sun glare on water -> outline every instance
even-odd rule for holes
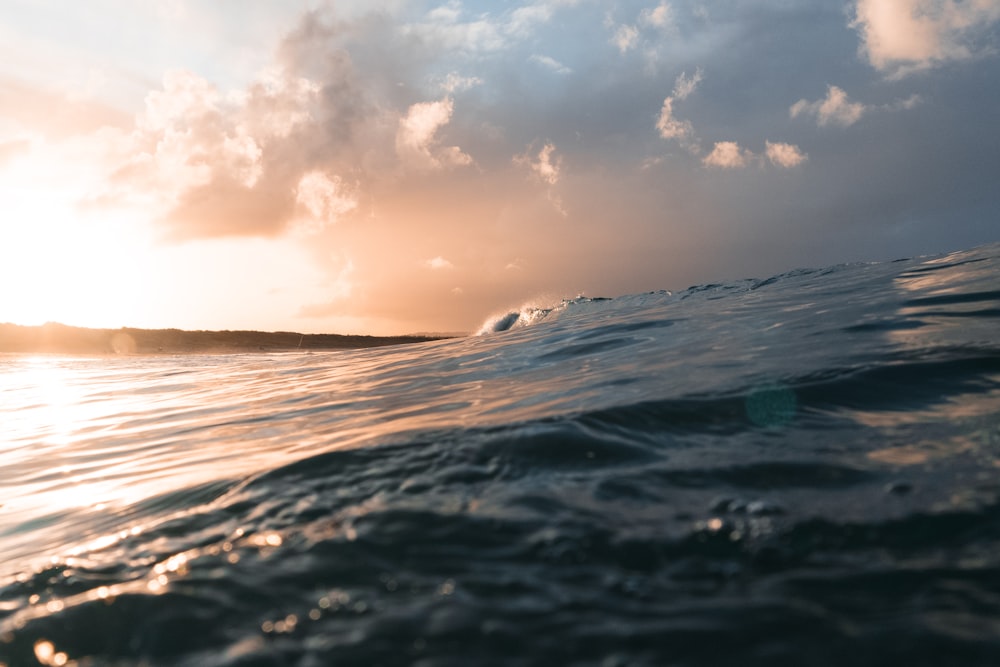
[[[105,406],[88,398],[87,384],[76,380],[60,358],[37,357],[24,360],[14,369],[6,369],[0,376],[0,402],[10,409],[5,409],[5,441],[0,447],[13,486],[8,491],[5,507],[9,512],[21,506],[44,507],[51,511],[100,505],[113,500],[122,501],[121,491],[93,476],[86,460],[96,452],[80,451],[75,447],[83,436],[82,426],[91,429],[109,425]]]

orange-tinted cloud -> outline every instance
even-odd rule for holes
[[[751,163],[755,158],[754,154],[740,147],[738,143],[733,141],[721,141],[715,143],[712,151],[703,158],[702,162],[705,166],[726,169],[736,169],[744,167]]]
[[[808,156],[798,147],[788,143],[775,142],[765,141],[765,154],[768,160],[774,165],[779,167],[790,168],[798,166],[807,160]]]
[[[0,117],[42,134],[50,139],[57,140],[88,132],[92,132],[109,125],[115,126],[128,124],[131,119],[129,114],[100,100],[70,95],[58,89],[0,74]]]
[[[800,115],[810,115],[815,116],[819,125],[824,126],[830,124],[845,126],[851,125],[859,120],[865,112],[865,105],[849,100],[847,95],[840,87],[829,85],[826,98],[811,103],[802,98],[790,107],[790,116],[794,118]]]
[[[472,163],[472,158],[466,154],[457,146],[441,146],[437,137],[438,131],[450,121],[453,113],[453,102],[451,98],[446,97],[439,101],[417,103],[410,106],[405,115],[400,119],[396,137],[396,150],[403,161],[419,169],[437,169],[454,166],[465,166]]]
[[[684,71],[677,77],[672,93],[664,99],[656,124],[656,128],[663,139],[676,140],[689,152],[697,154],[700,150],[692,124],[686,120],[677,118],[673,108],[675,101],[683,101],[693,93],[702,79],[703,75],[702,71],[699,67],[689,78]]]
[[[991,25],[1000,20],[1000,5],[994,0],[857,0],[854,25],[862,35],[862,52],[872,66],[897,78],[918,70],[923,70],[948,61],[969,59],[978,53],[977,38]]]
[[[921,99],[919,95],[914,94],[904,99],[898,99],[892,103],[881,105],[872,105],[850,100],[846,92],[837,86],[829,85],[826,98],[810,102],[804,98],[799,100],[789,108],[789,117],[810,116],[814,117],[819,126],[836,125],[843,127],[851,126],[868,113],[883,111],[896,111],[912,109],[920,103]]]

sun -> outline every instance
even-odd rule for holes
[[[143,268],[142,257],[147,247],[140,230],[130,228],[121,215],[110,212],[95,213],[81,210],[72,192],[30,185],[10,174],[0,172],[0,199],[4,204],[4,220],[0,228],[0,321],[32,325],[54,321],[83,326],[102,326],[120,319],[141,295]]]

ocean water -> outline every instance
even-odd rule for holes
[[[774,277],[607,299],[586,299],[498,314],[475,336],[410,346],[324,353],[84,358],[0,356],[0,665],[231,665],[235,666],[406,665],[1000,665],[1000,245],[942,256],[794,271]]]

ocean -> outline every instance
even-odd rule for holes
[[[469,337],[385,348],[314,353],[91,357],[0,355],[0,664],[101,666],[542,665],[1000,665],[1000,244],[947,255],[793,271],[772,277],[603,299],[584,297],[497,314]]]

